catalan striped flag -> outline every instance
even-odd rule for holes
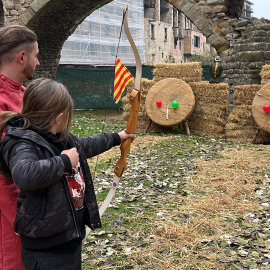
[[[135,78],[132,75],[118,57],[116,59],[115,70],[114,89],[114,97],[116,100],[116,104],[118,103],[120,99],[122,94],[124,91],[126,86],[130,81],[131,80]]]

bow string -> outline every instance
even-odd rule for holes
[[[128,24],[128,6],[126,5],[124,9],[123,16],[123,24],[125,32],[134,54],[136,63],[136,72],[134,89],[130,93],[129,101],[131,105],[131,112],[124,132],[131,134],[135,134],[137,129],[138,123],[138,116],[141,98],[141,88],[142,66],[141,59],[137,48],[131,35]],[[109,192],[107,196],[99,209],[100,216],[102,216],[109,205],[115,193],[122,176],[127,164],[126,160],[127,156],[130,151],[130,146],[132,142],[132,138],[128,138],[128,139],[122,142],[120,147],[121,155],[116,164],[114,170],[114,176],[112,184]],[[86,234],[84,241],[90,232],[90,228],[86,227]]]
[[[131,105],[131,111],[129,119],[126,127],[125,132],[131,134],[135,134],[137,129],[138,123],[138,117],[139,109],[141,98],[141,86],[140,88],[142,73],[142,66],[140,56],[136,46],[130,32],[128,24],[128,6],[126,5],[124,10],[123,17],[123,24],[125,32],[130,44],[134,54],[136,62],[136,70],[135,83],[134,88],[130,94],[129,101]],[[130,151],[130,146],[133,139],[129,138],[127,140],[123,141],[120,147],[121,155],[115,166],[114,171],[115,175],[113,181],[112,186],[106,198],[101,206],[99,210],[100,216],[102,216],[106,209],[109,205],[114,195],[127,164],[125,159]]]

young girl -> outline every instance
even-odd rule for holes
[[[134,140],[135,134],[128,134],[124,131],[117,133],[105,133],[100,135],[83,138],[77,138],[68,132],[72,120],[73,103],[69,93],[63,85],[53,80],[41,78],[35,80],[28,85],[24,94],[22,113],[5,112],[1,113],[0,136],[5,129],[7,133],[0,143],[0,172],[13,181],[20,190],[17,202],[17,215],[14,224],[15,231],[21,236],[22,246],[22,260],[26,270],[42,269],[73,270],[81,269],[81,242],[85,235],[85,224],[92,229],[101,227],[101,223],[94,189],[90,171],[87,163],[87,159],[106,151],[130,137]]]

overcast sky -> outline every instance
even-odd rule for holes
[[[270,1],[268,0],[251,0],[252,3],[254,3],[253,8],[254,14],[253,12],[253,17],[255,17],[259,18],[263,17],[267,19],[270,19]]]

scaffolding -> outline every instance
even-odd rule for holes
[[[135,59],[130,45],[123,28],[121,38],[119,43],[120,34],[123,16],[123,11],[126,4],[128,4],[128,22],[130,31],[139,52],[143,64],[144,62],[144,17],[143,0],[115,0],[95,11],[89,16],[79,25],[71,36],[67,39],[62,48],[61,55],[60,64],[90,65],[95,66],[114,66],[115,62],[116,54],[126,66],[135,66]],[[119,44],[118,55],[117,52],[118,43]]]

